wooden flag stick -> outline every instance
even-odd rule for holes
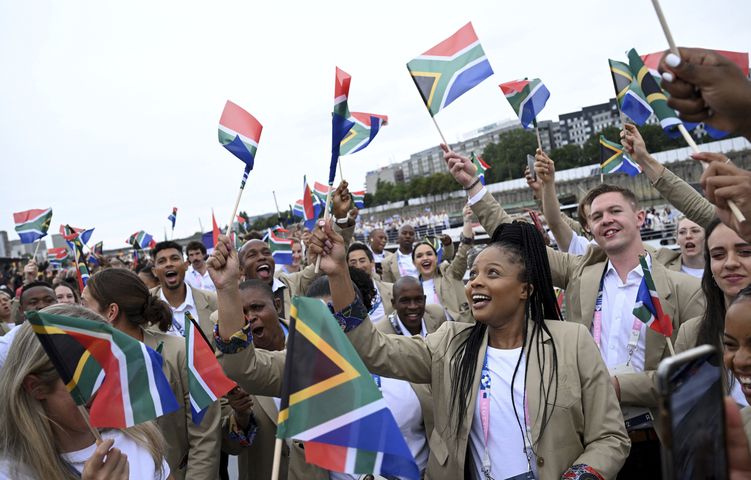
[[[670,337],[666,337],[666,339],[669,351],[671,356],[674,356],[675,354],[674,346]]]
[[[431,118],[442,140],[442,142],[448,146],[450,146],[449,145],[444,136],[442,132],[433,115],[431,113]]]
[[[680,57],[680,54],[672,35],[663,12],[661,8],[659,0],[652,0],[652,3],[665,36],[669,45],[669,48],[672,53]],[[677,126],[686,143],[692,148],[694,153],[699,153],[701,152],[696,143],[690,135],[685,127],[682,123]],[[728,205],[735,217],[740,222],[745,222],[746,218],[737,206],[732,200],[728,200]],[[704,169],[708,168],[708,164],[702,161],[701,163],[703,168]]]
[[[324,212],[324,221],[327,223],[330,217],[329,208],[330,206],[333,188],[333,184],[329,184],[329,189],[327,194]],[[314,273],[318,274],[320,270],[321,255],[319,255],[316,260],[316,263]]]
[[[273,460],[272,469],[272,475],[271,480],[278,480],[280,471],[281,456],[282,444],[283,440],[279,438],[275,438],[275,444]]]
[[[227,233],[228,235],[232,228],[233,223],[235,219],[237,211],[239,207],[240,200],[244,189],[244,184],[239,190],[235,204],[228,225],[228,229]]]
[[[83,417],[86,424],[94,436],[96,440],[96,445],[100,444],[103,440],[98,430],[94,427],[91,424],[88,410],[82,405],[78,405],[78,409]]]
[[[338,164],[340,176],[340,180],[344,180],[344,176],[342,168],[342,164],[341,157],[339,157],[337,162]]]
[[[33,259],[36,261],[36,256],[38,252],[43,237],[37,240],[37,242],[32,258]]]

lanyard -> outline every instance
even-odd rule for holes
[[[603,299],[604,281],[607,270],[607,263],[600,279],[598,293],[596,299],[592,325],[592,335],[597,346],[601,351],[602,323],[602,309]],[[638,343],[643,323],[639,318],[635,317],[634,318],[627,348],[628,355],[626,365],[630,365],[631,360]]]
[[[173,317],[172,325],[175,330],[181,335],[179,336],[185,336],[185,331],[182,325]]]
[[[489,456],[488,443],[490,419],[491,378],[487,364],[487,351],[486,351],[481,372],[479,397],[480,407],[480,417],[484,440],[484,450],[482,462],[482,470],[486,480],[492,480],[491,471],[491,464]],[[524,404],[524,421],[525,427],[522,432],[524,447],[523,452],[527,460],[529,472],[533,471],[532,470],[531,462],[532,450],[530,438],[531,434],[531,429],[529,424],[528,403],[526,395],[526,379],[525,377],[524,394],[523,402]],[[514,387],[512,383],[512,392]],[[521,430],[521,421],[519,424]]]
[[[398,335],[404,335],[403,331],[399,325],[396,318],[397,312],[393,312],[388,318],[393,328],[394,332]]]
[[[375,285],[374,284],[374,288],[376,292],[376,294],[372,302],[372,307],[369,313],[371,315],[381,306],[382,300],[380,293]]]

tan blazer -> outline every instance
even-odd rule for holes
[[[653,257],[654,260],[664,265],[667,269],[672,271],[681,272],[682,262],[681,254],[680,250],[673,250],[669,248],[660,248],[655,250]]]
[[[214,479],[218,477],[219,455],[221,444],[221,432],[220,428],[221,414],[219,400],[210,406],[199,426],[195,425],[192,420],[189,395],[187,361],[185,342],[183,338],[160,332],[149,330],[143,330],[145,344],[155,350],[162,344],[161,354],[163,359],[163,370],[180,406],[176,412],[157,418],[156,422],[165,439],[167,447],[166,458],[173,476],[176,480],[191,479]],[[187,461],[187,466],[180,468],[179,467]]]
[[[539,438],[543,398],[540,393],[541,378],[548,378],[552,357],[552,344],[555,343],[558,362],[558,387],[555,406],[549,411],[550,417],[544,435],[536,444],[537,467],[540,479],[558,479],[572,465],[583,463],[595,468],[604,478],[614,478],[628,455],[630,443],[607,370],[591,337],[584,327],[568,322],[546,321],[552,336],[542,333],[542,348],[546,370],[540,376],[540,362],[534,346],[529,354],[526,387],[533,441]],[[456,425],[450,416],[452,378],[450,374],[453,355],[461,342],[456,336],[466,334],[472,325],[446,321],[438,331],[424,338],[382,334],[367,320],[347,334],[369,370],[377,374],[431,385],[435,413],[435,427],[429,439],[430,450],[426,478],[452,480],[464,478],[465,462],[473,460],[467,453],[468,441],[475,408],[468,408],[461,431],[456,435]],[[482,363],[478,360],[474,375],[472,394],[468,404],[476,406]],[[478,358],[484,358],[488,340],[486,332]]]
[[[684,180],[673,173],[670,169],[665,168],[662,174],[653,184],[663,197],[669,201],[676,209],[680,211],[688,218],[704,228],[707,226],[716,215],[715,209],[713,205],[690,185]]]
[[[372,279],[380,295],[385,315],[387,316],[394,312],[393,299],[393,283],[390,283],[380,280],[374,272],[372,278]]]
[[[551,272],[554,285],[565,290],[567,313],[567,320],[582,324],[589,330],[591,326],[600,278],[607,264],[607,255],[598,245],[592,245],[583,256],[574,256],[547,248]],[[689,319],[701,315],[704,309],[705,301],[698,279],[681,273],[670,271],[658,262],[652,262],[652,276],[664,311],[673,321],[674,330],[672,338],[675,343],[680,326]],[[617,376],[621,390],[621,404],[654,407],[654,382],[651,372],[656,369],[661,359],[669,355],[665,337],[650,329],[646,329],[645,372]],[[492,231],[502,223],[507,223],[512,220],[488,191],[481,200],[472,207],[486,231]],[[655,250],[645,247],[652,255]]]
[[[212,313],[217,310],[217,300],[216,293],[192,287],[186,283],[186,287],[191,289],[196,309],[198,316],[197,320],[202,331],[209,339],[213,338],[214,330],[213,323],[210,318]],[[161,286],[157,286],[149,290],[152,296],[159,298],[161,291]]]
[[[401,276],[398,266],[398,256],[396,252],[394,252],[385,258],[382,263],[382,272],[381,277],[384,282],[395,283]]]
[[[471,246],[466,244],[461,244],[452,262],[444,261],[438,266],[438,271],[434,278],[434,287],[443,307],[454,321],[469,323],[474,323],[465,290],[465,285],[463,281],[463,277],[467,269],[467,257]]]

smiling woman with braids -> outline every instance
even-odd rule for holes
[[[430,454],[426,475],[430,479],[485,478],[538,478],[543,479],[614,478],[628,455],[629,441],[609,375],[590,334],[582,325],[562,322],[553,291],[549,266],[542,238],[531,225],[523,223],[502,224],[494,233],[491,244],[475,258],[466,292],[476,324],[445,322],[438,331],[425,337],[401,337],[379,333],[367,319],[367,311],[353,290],[345,262],[345,250],[341,237],[332,231],[330,223],[315,231],[310,248],[322,255],[321,268],[329,277],[335,314],[371,373],[431,385],[436,413],[435,426],[429,440]]]

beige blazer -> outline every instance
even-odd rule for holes
[[[567,313],[567,320],[582,324],[589,330],[591,326],[600,278],[607,264],[607,255],[596,245],[592,245],[583,256],[574,256],[547,248],[551,272],[554,285],[565,290]],[[673,321],[674,330],[672,338],[675,343],[680,326],[689,319],[701,315],[704,309],[705,301],[698,279],[681,273],[670,271],[658,262],[652,262],[652,276],[664,311]],[[661,359],[669,355],[665,337],[647,328],[645,360],[645,372],[618,376],[621,390],[621,404],[628,405],[655,407],[654,384],[652,372],[656,369]],[[480,201],[472,206],[486,231],[492,231],[502,223],[507,223],[512,220],[488,191]],[[655,250],[645,247],[652,255]]]
[[[673,250],[669,248],[660,248],[655,250],[655,253],[652,255],[654,260],[664,265],[667,269],[672,271],[681,272],[682,262],[681,254],[680,250]]]
[[[455,256],[451,262],[443,261],[438,267],[438,271],[434,278],[434,287],[443,307],[454,321],[469,323],[474,322],[468,300],[465,291],[465,285],[463,281],[463,277],[467,269],[467,257],[471,246],[466,244],[461,244]]]
[[[303,296],[310,285],[320,274],[315,274],[315,265],[309,265],[299,272],[289,273],[280,273],[275,277],[285,285],[283,294],[284,298],[284,318],[289,320],[291,308],[291,298],[295,296]]]
[[[630,443],[607,370],[591,337],[583,326],[567,322],[552,321],[546,322],[552,336],[542,333],[542,353],[546,369],[541,378],[540,362],[534,346],[528,356],[529,366],[527,371],[526,390],[539,479],[558,479],[572,465],[583,463],[595,468],[605,478],[614,478],[628,455]],[[377,374],[431,385],[435,413],[435,426],[429,438],[430,454],[425,478],[453,480],[464,478],[465,463],[473,461],[467,451],[474,410],[468,407],[461,432],[457,435],[450,414],[452,380],[450,374],[453,355],[461,342],[456,336],[465,335],[472,326],[464,323],[445,322],[438,331],[424,338],[382,334],[367,320],[347,335],[369,369]],[[539,392],[542,381],[550,375],[553,341],[556,348],[558,363],[558,388],[544,436],[537,441],[540,434],[543,398]],[[476,405],[482,362],[478,361],[474,374],[472,394],[468,405]],[[486,332],[478,358],[484,358],[488,340]]]
[[[396,252],[394,252],[385,258],[382,263],[382,270],[381,279],[385,282],[391,283],[395,283],[401,276],[398,266],[398,256]]]
[[[682,212],[685,216],[704,228],[707,226],[716,215],[715,209],[713,205],[690,185],[684,180],[673,173],[670,169],[665,168],[662,174],[653,184],[663,197],[669,201],[676,209]]]
[[[387,316],[394,312],[393,299],[393,283],[390,283],[380,280],[374,272],[372,278],[372,279],[380,295],[385,314]]]
[[[160,332],[149,330],[143,330],[145,344],[155,350],[162,344],[161,354],[163,359],[163,370],[180,406],[179,410],[156,419],[156,423],[165,438],[167,449],[166,458],[173,476],[176,480],[191,479],[214,479],[218,477],[219,455],[221,444],[221,432],[220,428],[221,416],[219,401],[210,406],[199,426],[195,425],[192,420],[189,395],[187,361],[185,342],[183,338]],[[186,463],[184,467],[179,467]]]
[[[216,293],[192,287],[186,283],[186,287],[191,289],[196,309],[198,316],[197,320],[201,329],[208,339],[212,339],[214,332],[213,323],[210,318],[212,313],[217,310],[217,300]],[[161,286],[157,286],[149,290],[152,296],[159,298],[161,291]]]

